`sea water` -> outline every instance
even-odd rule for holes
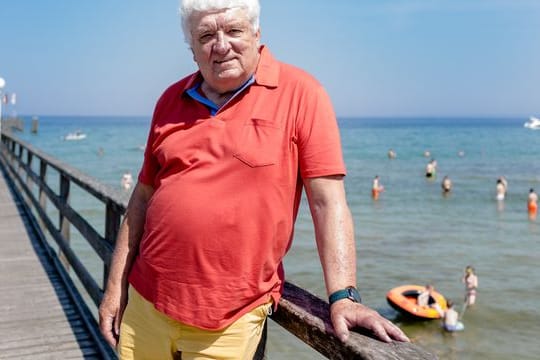
[[[443,359],[540,359],[537,337],[540,332],[540,250],[540,219],[528,218],[526,200],[530,188],[540,189],[540,132],[523,128],[524,119],[424,118],[348,118],[339,120],[345,159],[348,171],[346,182],[348,200],[355,222],[357,253],[358,284],[364,303],[398,324],[414,342]],[[141,163],[150,119],[145,117],[40,117],[38,134],[23,132],[16,135],[43,151],[121,191],[120,181],[123,174],[130,171],[135,179]],[[466,265],[474,265],[479,277],[477,304],[465,310],[462,320],[466,330],[457,334],[443,332],[438,321],[413,322],[402,317],[387,304],[385,295],[391,288],[404,284],[433,284],[438,291],[456,303],[456,308],[463,312],[464,289],[461,278]],[[296,224],[294,245],[284,261],[287,279],[321,297],[326,298],[323,276],[317,253],[310,216],[304,198]],[[268,359],[317,359],[322,357],[270,321]],[[495,200],[496,179],[503,175],[508,181],[508,194],[504,201]],[[371,198],[371,183],[376,174],[386,189],[376,201]],[[438,162],[436,178],[428,179],[424,176],[425,166],[432,157]],[[96,217],[95,223],[102,222],[102,211],[87,203],[83,208],[86,217]],[[444,175],[451,177],[454,187],[448,196],[443,195],[440,184]],[[64,141],[64,135],[77,130],[85,132],[88,137],[79,141]],[[396,159],[387,158],[389,148],[397,153]]]

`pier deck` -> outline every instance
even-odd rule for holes
[[[99,359],[103,358],[84,321],[58,270],[49,255],[45,244],[40,241],[21,203],[10,189],[6,181],[5,174],[0,170],[0,359]]]

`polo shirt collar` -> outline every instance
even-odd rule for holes
[[[183,89],[182,88],[182,93],[186,93],[189,89],[193,88],[199,84],[203,81],[202,75],[199,70],[189,76],[185,85]]]
[[[259,63],[255,72],[255,82],[260,85],[268,87],[277,87],[279,79],[279,72],[280,66],[266,46],[262,45],[260,49],[260,54]]]

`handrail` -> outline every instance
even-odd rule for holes
[[[72,268],[95,305],[98,306],[103,296],[103,290],[109,270],[112,252],[122,217],[127,207],[127,198],[123,197],[119,191],[42,152],[31,145],[9,134],[1,133],[0,154],[9,168],[18,185],[19,191],[25,195],[27,205],[38,214],[42,228],[46,229],[61,249],[59,256],[67,261],[66,266]],[[328,358],[339,359],[436,359],[436,357],[414,344],[394,342],[389,344],[381,342],[365,334],[354,332],[344,344],[334,335],[329,317],[328,303],[300,288],[286,281],[283,296],[278,309],[271,317],[276,322],[310,346]],[[75,184],[88,194],[104,204],[105,227],[103,236],[79,213],[71,207],[70,200],[71,184]],[[74,226],[91,246],[103,263],[103,278],[98,282],[77,256],[70,243],[70,224]],[[58,194],[53,190],[47,176],[49,167],[59,173]],[[47,212],[47,203],[51,203],[59,214],[57,226]],[[35,158],[39,160],[39,173],[35,172],[32,165]],[[32,191],[34,184],[38,190],[38,196]]]

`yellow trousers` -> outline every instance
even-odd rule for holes
[[[199,359],[252,359],[259,344],[266,319],[272,305],[271,303],[261,305],[243,316],[225,329],[212,331],[197,328],[177,321],[156,310],[153,305],[145,299],[134,289],[130,287],[128,304],[123,315],[120,331],[118,350],[119,357],[123,360],[151,360],[180,359],[184,360]]]

